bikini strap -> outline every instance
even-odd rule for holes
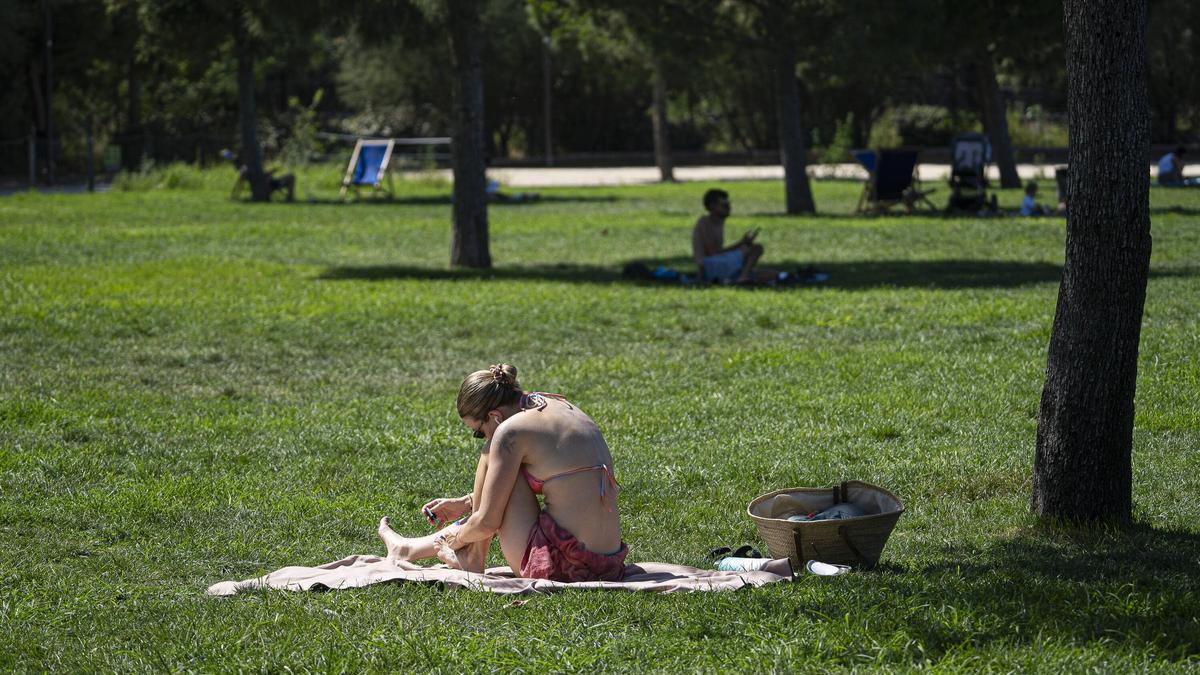
[[[611,491],[614,498],[619,494],[620,487],[611,470],[606,463],[590,466],[582,467],[562,472],[541,480],[538,482],[543,486],[549,481],[563,477],[589,471],[594,471],[598,470],[602,472],[600,488],[600,498],[607,511],[611,512],[614,510],[605,499],[609,486],[611,486]],[[526,472],[526,476],[530,475]]]

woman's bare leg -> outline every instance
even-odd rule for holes
[[[499,535],[502,551],[514,574],[518,573],[527,543],[530,530],[539,517],[540,509],[537,499],[524,480],[518,477],[506,508]],[[389,560],[412,561],[436,557],[435,541],[440,536],[458,525],[452,524],[442,530],[420,537],[403,537],[390,528],[390,519],[384,516],[379,523],[378,533],[387,547]],[[490,540],[469,545],[457,551],[460,563],[466,571],[482,571],[490,548]],[[486,474],[486,455],[481,455],[476,474],[472,502],[477,505],[481,500],[482,485]]]
[[[499,533],[499,538],[502,552],[514,575],[519,575],[520,567],[528,541],[530,530],[539,518],[540,508],[536,497],[523,479],[518,477],[510,496]]]
[[[458,524],[453,524],[436,532],[420,537],[403,537],[394,531],[390,526],[390,518],[384,516],[379,523],[378,533],[387,547],[387,559],[393,561],[397,560],[412,561],[435,557],[436,553],[434,543],[436,538],[447,532],[458,528]]]
[[[435,539],[459,526],[454,524],[433,533],[420,537],[403,537],[390,528],[390,519],[384,516],[379,523],[378,533],[387,547],[389,560],[399,560],[412,561],[436,557]],[[465,570],[482,572],[490,545],[490,540],[469,545],[458,551],[459,560]],[[472,494],[473,505],[480,503],[483,484],[486,474],[488,454],[481,454],[477,465]]]

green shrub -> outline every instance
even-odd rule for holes
[[[853,135],[854,123],[854,115],[851,111],[843,120],[838,120],[831,140],[829,144],[821,146],[818,129],[813,129],[813,145],[817,161],[823,163],[837,163],[849,161],[849,152],[854,149]]]
[[[298,97],[289,97],[288,102],[288,115],[292,118],[290,135],[280,149],[280,158],[283,163],[293,167],[306,165],[316,156],[320,155],[322,150],[321,144],[317,136],[318,122],[316,109],[324,95],[323,89],[318,89],[308,105],[301,104]]]
[[[908,105],[888,109],[873,125],[869,138],[869,146],[875,148],[884,148],[906,146],[933,146],[948,145],[956,134],[966,131],[978,130],[979,126],[976,118],[972,113],[964,111],[952,112],[943,107],[927,105]]]
[[[1068,134],[1065,122],[1047,114],[1041,106],[1034,104],[1021,110],[1019,106],[1008,109],[1007,115],[1010,137],[1015,147],[1065,147],[1068,143]]]
[[[205,187],[206,177],[202,170],[181,162],[172,163],[159,170],[152,161],[148,161],[136,172],[121,171],[115,177],[112,184],[112,189],[117,191],[134,192],[158,189],[181,190],[193,190]]]

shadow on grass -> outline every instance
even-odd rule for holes
[[[922,220],[949,221],[984,221],[1000,223],[1012,222],[1019,223],[1050,221],[1067,222],[1064,214],[1049,214],[1038,216],[1022,216],[1017,213],[1015,208],[1007,209],[1002,207],[999,213],[980,215],[970,211],[920,210],[908,213],[900,209],[876,213],[834,212],[819,212],[815,214],[791,214],[775,211],[761,211],[745,213],[745,217],[766,218],[785,218],[820,221],[855,220],[885,223],[890,222],[902,223]]]
[[[1174,206],[1170,207],[1153,207],[1149,209],[1151,216],[1160,215],[1175,215],[1196,216],[1200,215],[1200,209],[1180,206]]]
[[[732,286],[726,287],[746,290],[779,291],[806,288],[833,288],[847,290],[865,290],[877,288],[930,288],[934,289],[1003,288],[1060,282],[1062,269],[1058,264],[1008,261],[967,260],[937,260],[933,261],[869,261],[813,262],[787,261],[766,265],[771,269],[797,271],[810,265],[830,276],[825,282],[787,284],[768,288]],[[689,275],[694,274],[694,265],[689,258],[676,257],[667,259],[632,259],[612,267],[566,263],[542,265],[499,266],[490,269],[440,268],[394,265],[330,267],[316,277],[321,280],[385,281],[390,280],[477,280],[486,279],[608,284],[620,282],[639,286],[680,286],[679,282],[624,278],[622,271],[627,265],[640,264],[652,270],[661,265]],[[1193,277],[1200,273],[1200,269],[1188,266],[1150,271],[1150,278]],[[709,288],[708,284],[695,284],[688,288]]]
[[[886,221],[890,220],[903,221],[917,219],[931,219],[942,220],[948,217],[943,211],[918,211],[910,214],[900,210],[878,214],[847,212],[842,211],[834,212],[820,211],[816,213],[796,214],[790,214],[780,211],[754,211],[738,214],[739,217],[793,219],[802,220],[855,220]],[[973,215],[953,214],[952,218],[975,219]]]
[[[1071,533],[1033,530],[983,547],[947,547],[943,557],[952,561],[892,576],[885,567],[874,580],[882,589],[917,597],[924,596],[936,607],[949,606],[966,618],[985,619],[985,640],[1012,641],[1057,638],[1077,644],[1112,639],[1127,647],[1150,647],[1161,657],[1178,659],[1200,653],[1200,635],[1196,618],[1200,611],[1200,576],[1195,573],[1200,554],[1200,535],[1136,525],[1121,528]],[[953,621],[911,616],[911,627],[926,638],[926,648],[951,650],[965,639],[980,642],[979,628],[957,630]]]
[[[449,205],[453,203],[451,195],[441,195],[412,196],[391,198],[381,197],[366,197],[359,199],[349,198],[345,199],[331,198],[298,199],[291,203],[297,205],[326,206],[418,206]],[[527,206],[545,203],[605,203],[618,201],[620,198],[614,195],[550,195],[542,194],[537,199],[496,201],[489,203],[489,208],[495,207],[502,208],[518,206]]]
[[[785,285],[766,290],[822,287],[844,289],[866,289],[882,287],[959,288],[1008,287],[1060,281],[1061,267],[1055,264],[1008,261],[966,260],[941,260],[937,261],[880,261],[814,262],[813,266],[829,275],[829,279],[823,283]],[[485,279],[551,281],[574,283],[610,283],[621,282],[643,285],[667,285],[663,282],[625,279],[621,272],[627,264],[640,264],[652,269],[662,265],[691,275],[695,267],[690,259],[679,257],[668,259],[633,259],[612,267],[572,264],[517,266],[499,266],[488,270],[436,268],[394,265],[332,267],[320,274],[318,279],[379,281],[403,279],[446,280]],[[771,269],[796,270],[805,267],[808,262],[786,261],[770,265]]]
[[[562,264],[535,266],[503,266],[484,269],[455,268],[451,269],[392,265],[336,267],[329,268],[316,278],[323,280],[353,280],[376,281],[399,280],[432,280],[437,281],[494,279],[499,280],[554,281],[574,283],[609,283],[623,281],[620,269],[584,265]]]

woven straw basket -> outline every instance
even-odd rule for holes
[[[755,523],[773,558],[789,557],[797,570],[809,560],[831,563],[872,567],[877,564],[889,536],[904,511],[903,503],[893,493],[874,485],[859,481],[847,481],[830,488],[789,488],[775,491],[758,497],[748,504],[748,513]],[[864,509],[866,515],[847,519],[797,522],[785,520],[790,515],[824,510],[842,502],[849,502]]]

